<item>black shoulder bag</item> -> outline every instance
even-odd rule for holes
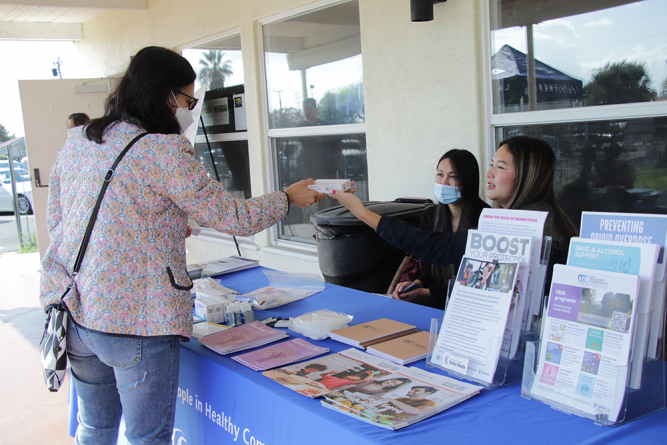
[[[133,139],[122,151],[106,174],[96,203],[80,246],[73,270],[71,281],[57,303],[51,304],[46,307],[47,318],[41,343],[42,347],[42,362],[44,379],[48,390],[52,392],[58,391],[65,376],[68,367],[67,352],[67,341],[68,313],[62,301],[75,284],[75,278],[78,273],[96,220],[103,197],[118,165],[124,156],[134,144],[148,133],[142,133]]]

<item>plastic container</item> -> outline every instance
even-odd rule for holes
[[[373,293],[386,293],[389,286],[405,254],[380,238],[374,230],[358,219],[342,205],[318,212],[310,218],[315,227],[320,270],[326,282]],[[431,204],[396,202],[367,202],[363,204],[370,210],[382,216],[392,216],[418,226],[422,212]]]

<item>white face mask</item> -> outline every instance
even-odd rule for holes
[[[181,133],[184,133],[189,126],[195,121],[192,115],[192,111],[185,107],[181,107],[179,106],[176,111],[175,115],[177,119],[181,129]],[[173,92],[171,93],[175,101],[178,106],[178,102]]]

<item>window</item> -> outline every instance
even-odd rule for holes
[[[579,228],[582,211],[587,211],[667,214],[667,117],[554,124],[498,127],[496,138],[497,142],[516,135],[536,135],[550,144],[556,154],[555,190],[558,201],[575,225]]]
[[[646,102],[666,95],[667,66],[665,62],[667,55],[664,26],[667,15],[664,0],[609,0],[591,1],[569,0],[544,0],[539,2],[524,0],[490,0],[491,8],[492,72],[494,113],[501,113]]]
[[[582,211],[649,213],[667,213],[667,137],[667,46],[664,42],[664,23],[667,13],[662,0],[604,0],[585,2],[573,0],[548,0],[537,2],[522,0],[489,0],[490,34],[490,68],[488,72],[490,120],[494,149],[502,139],[517,135],[528,135],[545,140],[552,146],[557,158],[554,185],[558,200],[575,224],[579,225]]]
[[[196,156],[206,168],[209,177],[216,179],[236,198],[251,198],[247,128],[245,116],[245,98],[240,36],[237,34],[200,44],[184,50],[182,54],[191,64],[197,73],[196,88],[205,87],[206,93],[202,110],[202,116],[206,129],[206,134],[200,123],[194,148]]]
[[[358,0],[335,3],[318,9],[267,21],[262,27],[265,72],[268,137],[273,160],[276,187],[280,190],[301,179],[353,179],[362,200],[368,200],[364,101]],[[324,200],[305,210],[293,208],[279,227],[279,238],[314,244],[314,230],[309,218],[316,212],[337,204],[331,200]]]

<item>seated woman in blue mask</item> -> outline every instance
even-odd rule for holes
[[[480,173],[477,161],[473,154],[466,150],[451,149],[440,158],[437,165],[433,191],[439,201],[436,205],[428,208],[422,213],[420,226],[423,231],[448,232],[464,231],[477,226],[478,220],[483,208],[489,207],[479,196]],[[392,298],[441,309],[445,307],[448,283],[449,279],[456,277],[459,263],[443,266],[423,263],[418,280],[401,282],[397,285]],[[401,293],[406,287],[416,282],[420,287],[410,292]]]
[[[547,211],[548,215],[544,229],[544,236],[552,236],[552,247],[544,291],[549,292],[553,264],[558,263],[565,264],[570,238],[577,235],[578,231],[556,200],[553,188],[553,183],[556,160],[553,150],[545,141],[525,136],[516,136],[501,142],[492,159],[490,167],[486,174],[487,184],[487,198],[493,200],[495,208]],[[328,195],[338,200],[356,216],[375,230],[384,240],[422,260],[438,266],[446,266],[459,263],[465,252],[467,231],[459,231],[444,233],[422,230],[406,222],[390,217],[377,215],[364,207],[360,199],[351,193],[337,193]]]

